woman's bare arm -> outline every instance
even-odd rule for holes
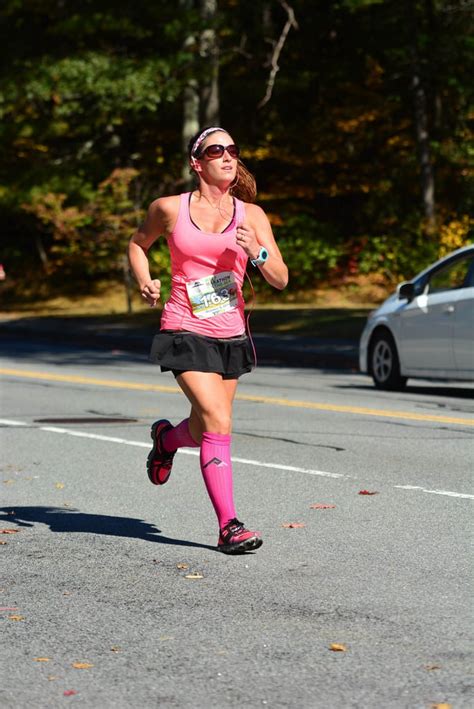
[[[267,282],[274,287],[281,290],[286,287],[288,280],[288,268],[284,262],[274,237],[270,223],[264,211],[259,206],[252,204],[246,204],[246,220],[237,230],[237,241],[246,252],[250,259],[257,259],[261,247],[265,248],[269,255],[267,261],[258,267]]]
[[[170,233],[176,221],[179,209],[179,197],[173,196],[158,199],[151,203],[144,222],[137,230],[130,240],[128,248],[128,255],[131,268],[140,290],[142,297],[148,302],[151,307],[155,306],[160,296],[161,284],[160,279],[152,279],[149,268],[148,251],[159,236]]]

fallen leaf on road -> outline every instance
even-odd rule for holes
[[[347,651],[347,647],[344,644],[332,643],[329,647],[330,650],[336,652],[345,652]]]
[[[305,526],[305,524],[303,523],[291,522],[289,523],[283,523],[282,526],[284,528],[304,528]]]
[[[159,639],[161,641],[165,641],[169,640],[174,639],[174,636],[172,636],[162,635],[164,636],[160,636]]]
[[[110,649],[112,652],[117,653],[122,651],[122,648],[119,646],[112,646]]]
[[[332,504],[319,503],[315,503],[315,504],[310,505],[310,509],[331,509],[336,508],[336,505]]]
[[[59,678],[56,676],[51,675],[47,677],[48,682],[49,681],[53,681]]]
[[[72,690],[65,690],[63,693],[64,696],[72,696],[77,694],[77,692],[78,691],[70,689]]]
[[[193,580],[205,578],[200,573],[196,572],[192,572],[192,573],[185,575],[185,577],[184,578]]]
[[[440,665],[425,665],[424,668],[425,670],[430,671],[442,669]]]
[[[93,667],[95,665],[85,662],[74,662],[76,663],[72,663],[72,667],[76,669],[88,669]]]
[[[32,659],[36,662],[50,662],[50,658],[44,657],[36,657]]]
[[[5,541],[0,541],[0,545],[7,545],[7,542]]]
[[[64,483],[60,482],[56,482],[58,483],[55,483],[55,488],[59,489],[63,489],[64,487]]]
[[[452,709],[452,705],[448,703],[436,703],[431,705],[431,709]]]
[[[7,619],[14,621],[22,621],[26,618],[24,616],[20,615],[12,615],[7,617],[9,618]]]
[[[376,491],[361,490],[358,494],[361,495],[375,495],[379,493]]]
[[[19,532],[22,530],[16,529],[0,529],[0,534],[14,534]]]
[[[184,570],[189,568],[189,564],[183,563],[178,563],[177,566],[178,569],[182,569]]]
[[[12,484],[16,481],[11,479],[10,479],[7,479],[3,480],[3,483],[6,484]]]

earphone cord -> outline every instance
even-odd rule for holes
[[[245,274],[247,278],[250,285],[251,291],[251,300],[250,307],[247,314],[246,321],[246,326],[247,332],[252,348],[254,358],[254,362],[255,370],[257,367],[257,356],[256,351],[251,332],[250,325],[250,317],[255,307],[256,301],[255,291],[250,277],[247,270],[246,270]]]

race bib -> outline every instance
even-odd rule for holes
[[[217,274],[192,281],[186,282],[186,287],[193,314],[200,319],[204,319],[212,317],[231,310],[237,307],[238,302],[237,295],[237,288],[233,272],[222,272]]]

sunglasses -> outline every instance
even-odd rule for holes
[[[198,158],[202,158],[205,154],[209,158],[213,159],[222,157],[226,150],[231,158],[236,159],[239,157],[240,151],[239,147],[237,145],[233,144],[225,146],[218,144],[212,144],[203,149]]]

